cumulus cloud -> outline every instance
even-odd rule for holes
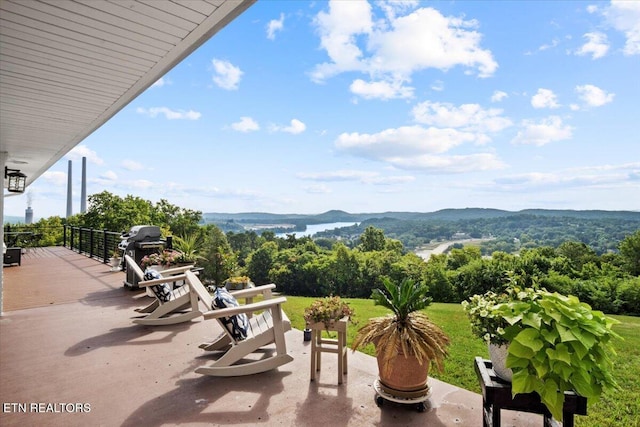
[[[522,130],[518,132],[512,143],[542,146],[552,142],[570,139],[572,137],[573,127],[563,124],[562,119],[557,116],[551,116],[536,122],[533,120],[524,120],[522,123]]]
[[[409,87],[412,73],[432,67],[443,71],[459,66],[482,77],[489,77],[495,72],[498,66],[489,50],[480,47],[482,36],[477,30],[478,22],[455,17],[446,17],[433,8],[416,8],[417,2],[381,2],[374,5],[382,8],[384,16],[380,16],[370,3],[362,1],[354,2],[330,1],[328,11],[322,11],[315,17],[315,24],[320,35],[320,45],[328,54],[330,61],[317,65],[311,72],[312,81],[321,82],[343,72],[361,72],[369,77],[370,82],[360,81],[351,85],[351,90],[358,95],[368,98],[407,98],[413,96],[413,88]]]
[[[576,86],[575,90],[578,94],[581,100],[583,100],[587,106],[592,107],[597,107],[602,106],[613,101],[615,94],[605,92],[605,91],[593,85],[587,84],[586,85]]]
[[[154,107],[147,109],[140,107],[139,106],[136,110],[137,113],[153,118],[157,117],[159,115],[164,115],[166,119],[171,120],[197,120],[201,117],[201,113],[191,110],[187,111],[181,110],[173,110],[167,107]]]
[[[267,32],[267,38],[271,40],[275,39],[276,32],[281,31],[282,31],[284,23],[284,14],[281,13],[279,19],[275,20],[275,19],[269,21],[266,28]]]
[[[56,186],[63,186],[67,184],[67,175],[65,172],[55,171],[47,171],[43,173],[42,178],[48,182]]]
[[[289,126],[285,126],[273,125],[271,130],[275,132],[283,132],[293,134],[298,134],[304,132],[306,129],[306,125],[301,121],[297,119],[292,119]]]
[[[121,162],[121,166],[125,169],[131,171],[136,171],[144,169],[144,165],[141,163],[137,161],[129,159],[125,159]]]
[[[557,97],[554,92],[548,89],[540,88],[535,95],[531,98],[531,104],[534,108],[538,109],[545,108],[555,109],[560,107],[557,101]]]
[[[507,92],[495,90],[491,97],[491,102],[500,102],[508,97],[508,96]]]
[[[494,154],[484,153],[465,155],[447,156],[443,154],[464,143],[477,143],[483,139],[484,135],[448,128],[424,127],[416,125],[387,129],[376,134],[346,133],[339,135],[335,142],[335,146],[342,151],[356,156],[387,163],[395,168],[421,170],[442,173],[495,169],[504,166]]]
[[[230,90],[237,90],[243,73],[240,68],[235,66],[228,61],[216,59],[212,59],[212,63],[214,72],[212,79],[214,83],[223,89]]]
[[[623,53],[628,56],[635,55],[640,55],[640,2],[636,1],[612,0],[610,7],[603,8],[603,13],[609,23],[617,30],[623,33],[626,38],[625,45],[623,49]]]
[[[361,79],[355,79],[350,86],[351,92],[365,99],[372,99],[376,98],[386,100],[396,98],[409,98],[413,96],[414,88],[412,87],[403,86],[401,81],[375,81],[367,82]]]
[[[73,148],[67,153],[65,157],[70,160],[75,161],[81,160],[84,156],[89,163],[96,164],[100,165],[104,163],[102,158],[100,158],[96,152],[90,149],[85,145],[78,145]]]
[[[237,131],[243,132],[245,133],[259,130],[260,128],[259,124],[255,120],[250,117],[242,116],[239,122],[231,123],[231,128]]]
[[[446,127],[459,128],[470,131],[491,132],[497,132],[513,125],[510,119],[501,116],[504,110],[498,109],[483,109],[479,104],[464,104],[457,107],[449,103],[442,103],[426,101],[416,105],[413,109],[412,113],[416,122],[440,127]]]
[[[593,32],[589,33],[586,33],[583,37],[587,39],[587,42],[579,48],[575,53],[582,56],[587,55],[591,55],[592,59],[597,59],[605,56],[608,51],[609,47],[608,40],[606,34],[599,32]]]

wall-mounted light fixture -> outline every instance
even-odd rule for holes
[[[7,188],[8,192],[22,193],[25,191],[26,183],[26,175],[20,172],[20,170],[14,169],[10,169],[5,166],[5,179],[8,179]]]

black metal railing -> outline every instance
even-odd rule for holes
[[[63,236],[64,246],[77,252],[89,256],[87,257],[98,259],[107,264],[116,250],[121,240],[121,233],[117,232],[80,227],[65,226]]]

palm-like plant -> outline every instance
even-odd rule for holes
[[[173,244],[175,249],[181,252],[180,258],[180,262],[195,262],[201,259],[206,259],[197,253],[202,249],[202,242],[200,238],[197,234],[193,233],[188,235],[182,236],[173,236]]]
[[[381,305],[391,310],[394,314],[383,317],[372,318],[358,332],[352,345],[353,349],[372,343],[376,346],[376,351],[382,362],[381,372],[384,376],[391,372],[394,359],[400,354],[406,356],[414,355],[420,364],[429,363],[442,372],[444,359],[448,356],[447,346],[450,342],[449,338],[438,326],[431,322],[425,314],[419,311],[425,308],[431,303],[431,299],[426,295],[428,290],[425,286],[418,285],[409,280],[404,280],[398,286],[388,279],[383,279],[385,290],[375,289],[371,295],[375,305]]]

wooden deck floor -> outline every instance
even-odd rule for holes
[[[358,352],[348,354],[349,371],[342,385],[337,386],[337,358],[323,355],[322,371],[314,382],[310,382],[310,344],[304,341],[302,331],[294,330],[286,334],[288,352],[294,361],[267,373],[235,378],[216,378],[199,376],[194,371],[212,358],[197,346],[221,332],[216,322],[199,319],[183,324],[160,327],[148,327],[132,324],[133,309],[149,301],[142,292],[133,292],[123,288],[124,272],[110,272],[110,267],[64,248],[40,248],[25,255],[21,266],[4,268],[4,312],[0,319],[0,426],[9,426],[248,426],[442,426],[468,427],[481,426],[481,395],[432,379],[433,393],[425,413],[397,404],[385,404],[381,409],[375,405],[373,385],[377,371],[376,359]],[[541,416],[503,413],[503,426],[541,426]]]

